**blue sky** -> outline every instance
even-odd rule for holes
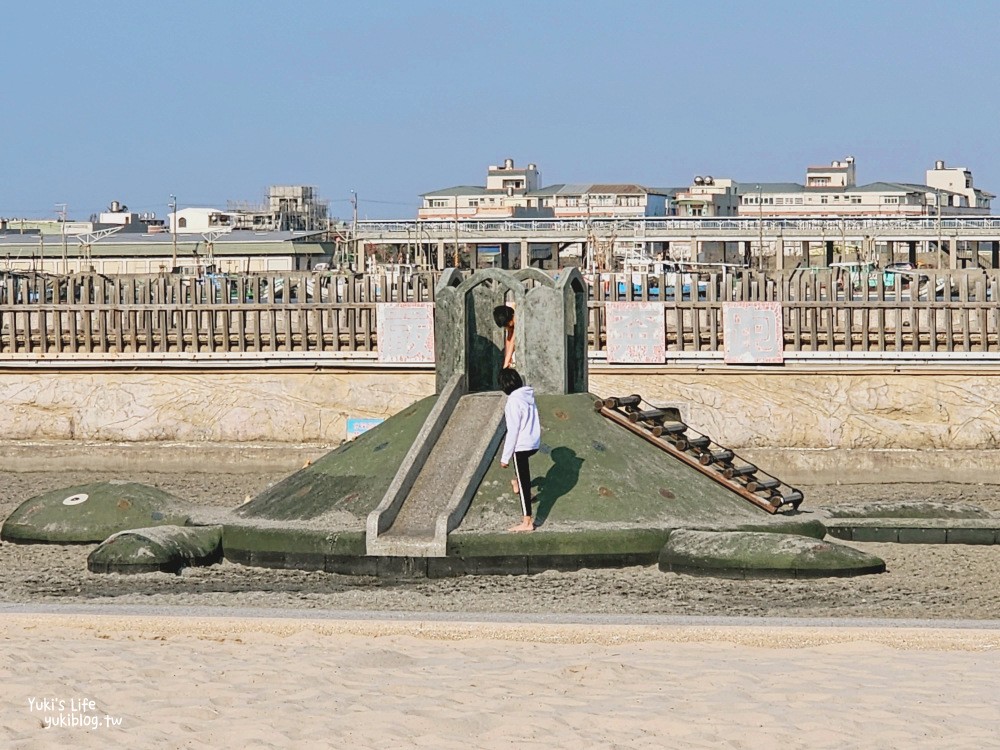
[[[995,82],[1000,52],[1000,2],[685,2],[557,0],[312,2],[196,1],[108,3],[37,1],[4,6],[0,62],[4,85],[0,122],[0,216],[53,216],[55,203],[68,203],[70,218],[84,218],[119,199],[135,210],[165,213],[172,192],[183,205],[225,205],[227,199],[260,201],[269,184],[316,184],[336,216],[349,217],[351,190],[357,191],[361,217],[413,217],[423,192],[461,184],[484,184],[486,167],[507,158],[539,164],[543,183],[628,181],[653,186],[685,185],[698,173],[749,181],[804,181],[805,166],[855,156],[859,181],[921,182],[936,159],[972,169],[978,187],[1000,194],[1000,99]]]

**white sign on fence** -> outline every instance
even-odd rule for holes
[[[653,364],[663,364],[665,357],[665,337],[664,308],[662,303],[654,302],[605,302],[607,333],[607,362],[612,363]]]
[[[434,363],[434,303],[380,303],[377,307],[378,358],[380,362],[397,363]]]
[[[783,341],[782,310],[780,302],[732,302],[723,304],[724,340],[724,361],[728,364],[742,364],[783,363]]]

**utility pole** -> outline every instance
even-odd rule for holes
[[[942,232],[941,218],[942,220],[942,214],[941,193],[939,188],[936,191],[937,226],[937,245],[938,267],[939,271],[943,266]]]
[[[170,194],[171,201],[170,208],[171,208],[172,222],[171,232],[172,238],[172,255],[171,272],[174,273],[177,269],[177,231],[178,227],[177,206],[176,195]]]
[[[762,267],[763,261],[763,214],[762,191],[761,184],[756,186],[757,190],[758,206],[758,233],[759,237],[758,248],[758,267]]]
[[[62,203],[56,205],[61,224],[62,252],[62,271],[65,276],[68,272],[66,232],[67,204]]]
[[[453,265],[457,270],[460,266],[460,255],[458,241],[458,197],[456,193],[454,199],[455,203],[454,224],[454,260]]]
[[[358,236],[357,231],[358,212],[357,195],[355,191],[351,189],[351,201],[353,210],[352,229],[352,239],[354,260],[355,264],[360,265]],[[363,267],[355,270],[364,271]]]

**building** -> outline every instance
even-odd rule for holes
[[[122,231],[133,232],[156,232],[165,230],[165,223],[163,219],[157,219],[155,213],[138,213],[130,211],[127,206],[114,199],[110,204],[107,210],[100,213],[90,231],[96,231],[104,228],[121,227]]]
[[[0,234],[24,234],[29,233],[60,236],[64,233],[70,236],[114,228],[127,232],[147,233],[165,230],[164,220],[157,218],[155,213],[138,213],[130,211],[126,205],[116,200],[111,201],[106,211],[91,215],[88,221],[71,221],[63,218],[41,219],[12,219],[0,218]]]
[[[225,232],[236,230],[245,230],[269,232],[284,231],[312,231],[329,229],[328,202],[318,199],[318,189],[311,186],[276,186],[269,186],[266,202],[259,204],[237,201],[228,201],[226,210],[210,207],[189,207],[169,213],[169,229],[180,234],[190,233]]]
[[[595,218],[667,216],[667,193],[632,183],[597,183],[540,185],[540,177],[536,164],[530,163],[524,168],[516,167],[513,159],[507,158],[502,166],[488,166],[485,186],[456,186],[426,193],[421,196],[423,203],[418,212],[418,220],[445,219],[534,218]]]
[[[961,199],[964,198],[964,207],[971,209],[966,213],[983,214],[989,214],[991,210],[991,199],[997,196],[985,191],[975,188],[971,171],[963,167],[953,168],[946,167],[944,161],[937,160],[933,169],[926,171],[926,182],[928,187],[934,190],[936,195],[939,190],[942,197],[942,206],[954,205],[957,197],[959,201],[958,206],[962,205]],[[946,197],[951,200],[951,204],[943,202]]]
[[[538,190],[540,177],[536,165],[532,163],[523,168],[515,167],[513,159],[507,158],[502,166],[492,165],[488,167],[485,186],[456,186],[426,193],[421,196],[423,203],[418,212],[418,219],[443,219],[447,220],[473,218],[509,218],[526,216],[533,207],[528,195]]]
[[[662,191],[669,197],[667,215],[682,217],[713,217],[738,215],[740,206],[737,185],[733,180],[726,178],[714,178],[710,176],[696,176],[688,188],[667,188]]]
[[[805,184],[791,183],[744,182],[737,183],[740,216],[780,217],[893,216],[936,216],[940,205],[941,213],[956,215],[989,215],[993,194],[974,188],[971,172],[964,168],[946,168],[943,161],[936,162],[935,168],[926,172],[927,185],[893,182],[876,182],[858,186],[856,182],[856,168],[854,157],[847,157],[842,161],[834,161],[828,166],[811,166],[807,168]]]
[[[233,272],[311,270],[318,263],[331,263],[335,247],[324,239],[325,231],[303,232],[233,232],[215,237],[187,234],[172,235],[165,232],[147,234],[120,231],[113,234],[88,233],[60,238],[37,234],[9,234],[0,236],[0,272],[29,271],[67,274],[93,271],[104,274],[142,274],[168,272],[175,267],[182,273],[196,273],[204,271]]]
[[[170,232],[180,234],[199,234],[213,232],[231,232],[236,223],[236,217],[233,213],[214,208],[196,207],[187,207],[168,214]]]

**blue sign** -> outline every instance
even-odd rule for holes
[[[347,439],[352,439],[360,435],[383,422],[385,418],[348,418],[346,430],[347,434]]]

